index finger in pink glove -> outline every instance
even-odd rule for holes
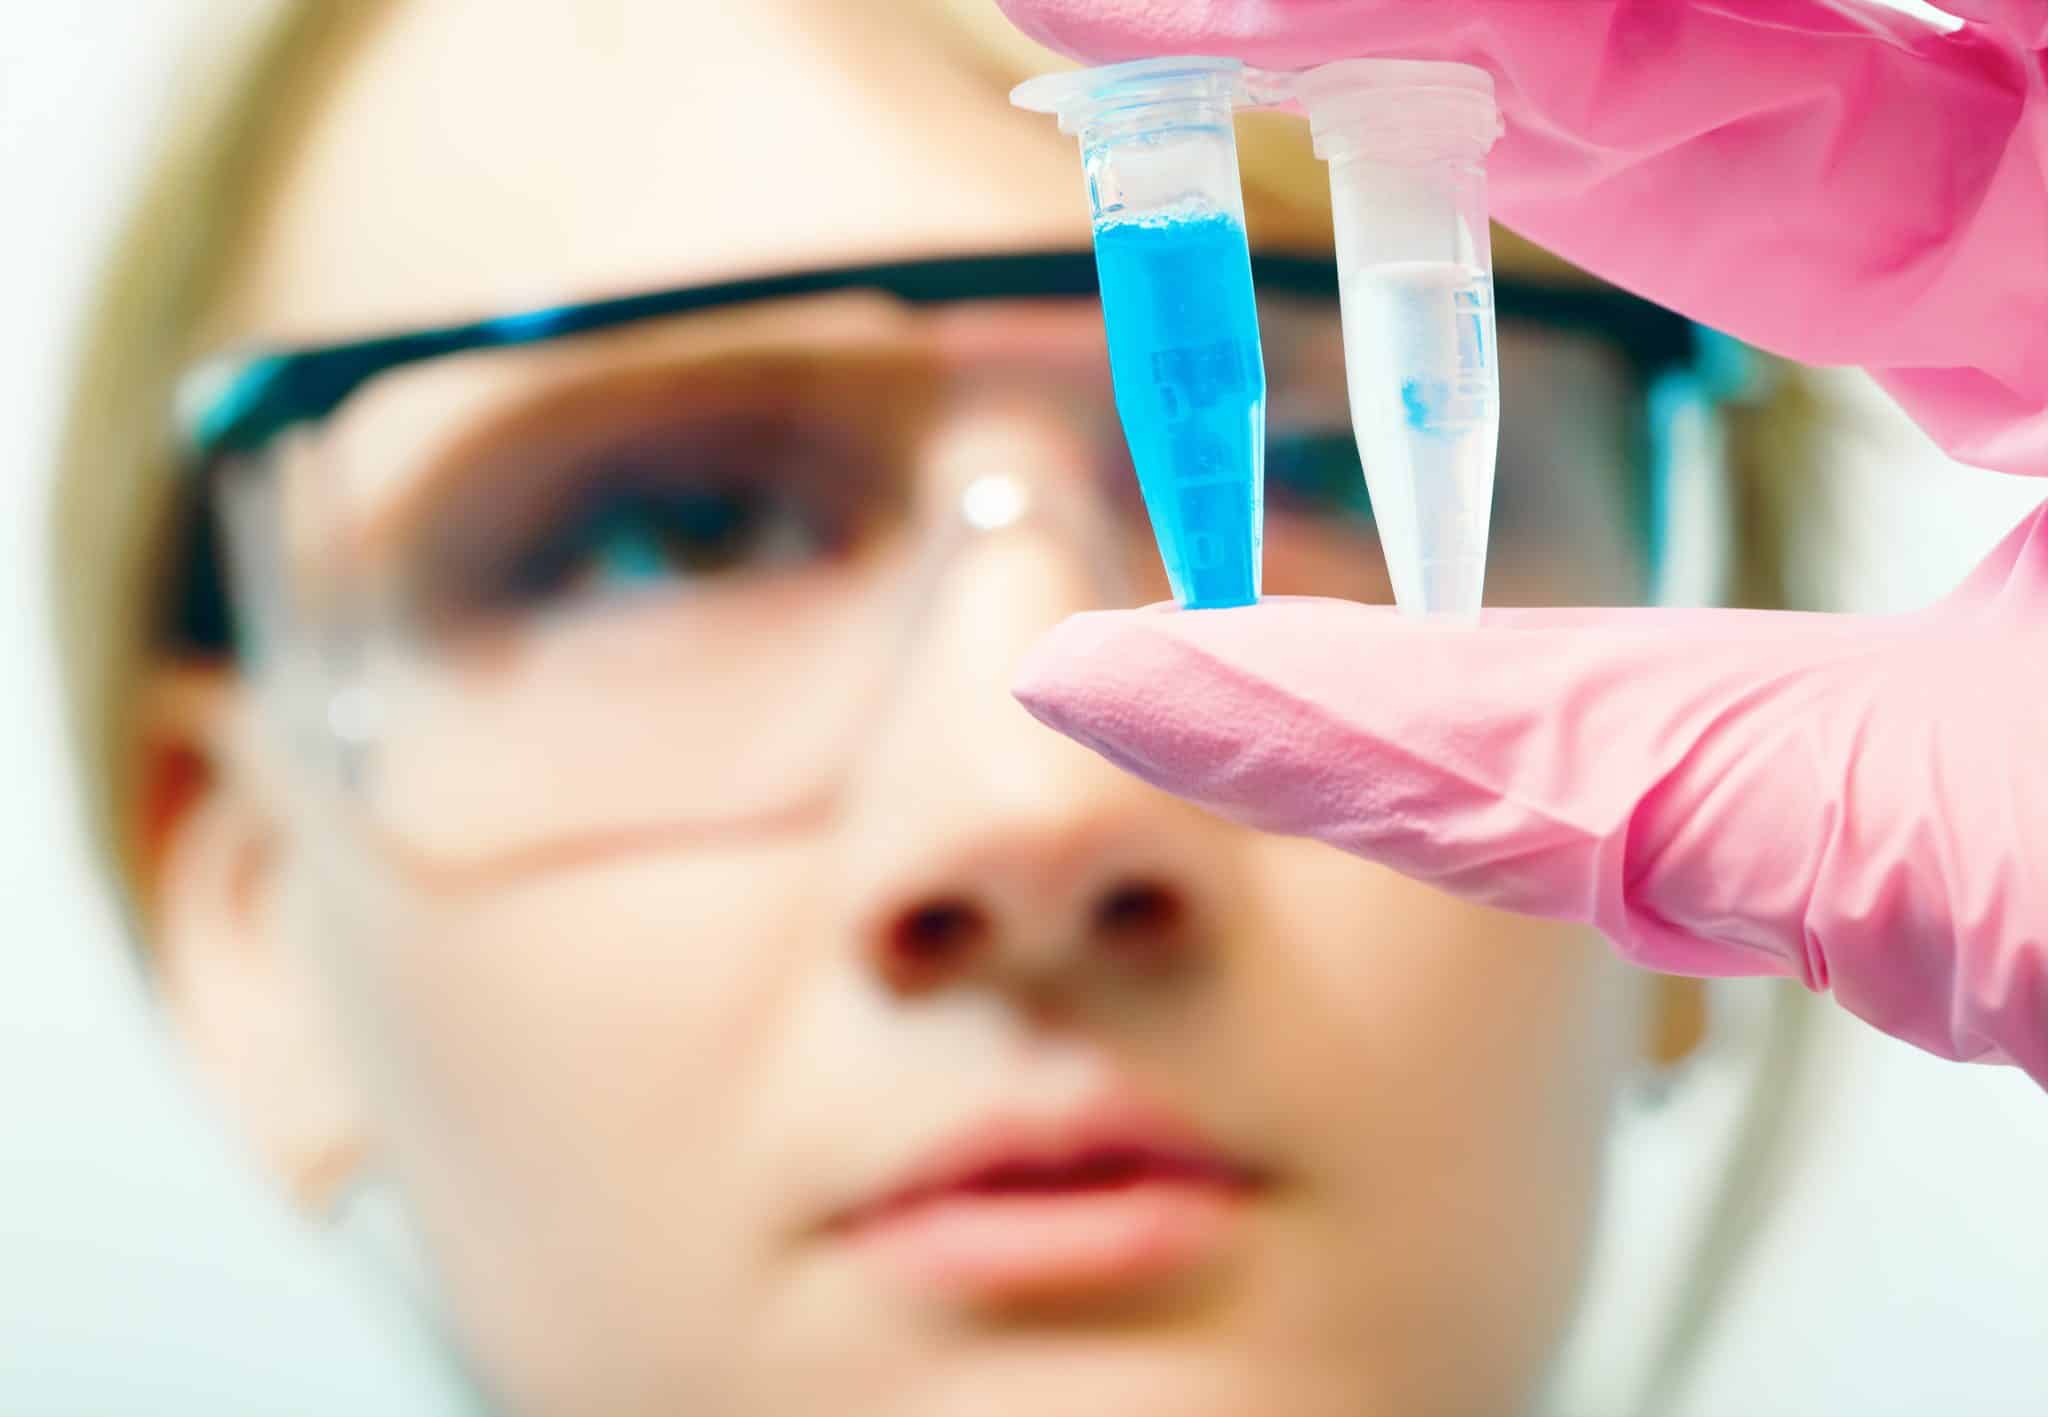
[[[1876,618],[1733,611],[1490,611],[1479,628],[1442,628],[1346,601],[1278,600],[1242,610],[1106,612],[1076,617],[1055,631],[1021,671],[1016,694],[1036,717],[1159,787],[1260,829],[1315,837],[1478,902],[1596,926],[1631,960],[1671,973],[1793,975],[1888,1032],[1948,1058],[2012,1060],[2048,1086],[2048,592],[2048,506],[2041,508],[1944,604],[1915,616]]]
[[[1269,68],[1300,68],[1343,57],[1402,56],[1470,62],[1492,71],[1508,130],[1488,161],[1492,208],[1506,225],[1609,280],[1763,347],[1812,364],[1864,364],[1948,452],[1970,463],[2011,472],[2048,474],[2048,0],[1966,0],[1948,7],[1974,21],[1945,36],[1915,19],[1854,0],[1096,0],[1001,0],[1018,25],[1060,50],[1095,61],[1168,53],[1230,54]]]

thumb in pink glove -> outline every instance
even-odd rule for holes
[[[1928,612],[1886,618],[1719,611],[1490,611],[1479,628],[1440,628],[1356,603],[1300,599],[1229,611],[1146,610],[1082,615],[1059,627],[1024,666],[1016,693],[1035,716],[1155,785],[1259,829],[1315,837],[1477,902],[1598,927],[1632,961],[1670,973],[1793,975],[1887,1032],[1948,1058],[2013,1061],[2048,1086],[2048,505],[2016,529],[1962,588]]]

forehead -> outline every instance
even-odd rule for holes
[[[935,31],[926,5],[855,5],[833,0],[394,0],[348,38],[269,167],[270,177],[233,257],[224,319],[234,340],[315,340],[650,286],[847,260],[1086,242],[1087,229],[1077,154],[1047,120],[1009,108],[1000,79],[963,60],[956,38]]]

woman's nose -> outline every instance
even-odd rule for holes
[[[1045,994],[1066,983],[1181,979],[1210,962],[1233,888],[1232,829],[1143,785],[1033,721],[1007,690],[1018,658],[1052,623],[1099,600],[1087,563],[1059,535],[1029,529],[989,539],[962,556],[936,589],[919,641],[847,803],[854,935],[864,961],[890,990],[909,996],[971,982]]]
[[[908,998],[976,979],[1029,994],[1050,991],[1063,979],[1096,964],[1131,981],[1164,980],[1187,972],[1202,959],[1189,902],[1181,886],[1168,879],[1131,874],[1093,886],[1067,906],[1026,918],[1002,909],[997,892],[978,890],[969,884],[936,883],[932,889],[891,899],[863,935],[872,971],[892,991]]]

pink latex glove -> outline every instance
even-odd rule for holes
[[[1480,628],[1440,628],[1352,602],[1281,598],[1241,610],[1181,612],[1169,607],[1079,615],[1055,630],[1023,666],[1016,693],[1036,717],[1153,784],[1259,829],[1314,837],[1484,904],[1597,926],[1630,960],[1661,971],[1705,975],[1793,975],[1884,1030],[1948,1058],[2014,1061],[2048,1085],[2048,506],[2031,515],[1960,590],[1931,611],[1890,618],[1723,610],[1489,611]]]
[[[2007,472],[2048,471],[2048,0],[1949,0],[1944,8],[1976,21],[1945,37],[1914,18],[1847,0],[1000,0],[1010,17],[1046,44],[1091,61],[1186,53],[1233,55],[1269,68],[1298,68],[1348,56],[1456,59],[1491,70],[1507,131],[1487,160],[1490,209],[1502,223],[1605,279],[1771,351],[1808,363],[1864,365],[1959,460]]]
[[[1595,925],[1635,962],[1672,973],[1793,975],[1886,1031],[1946,1057],[2011,1061],[2048,1086],[2048,507],[2019,526],[1966,584],[1931,611],[1885,619],[1728,611],[1490,611],[1481,629],[1441,629],[1345,602],[1277,601],[1243,610],[1083,615],[1055,632],[1020,674],[1018,696],[1041,719],[1159,786],[1262,829],[1313,836],[1486,904]],[[1173,52],[1232,53],[1273,68],[1376,53],[1459,59],[1494,71],[1509,130],[1488,163],[1495,210],[1509,225],[1608,278],[1758,344],[1810,362],[1863,363],[1957,457],[2014,472],[2048,473],[2048,0],[1950,0],[1976,22],[1951,37],[1845,0],[1208,0],[1004,0],[1024,28],[1090,60]]]

